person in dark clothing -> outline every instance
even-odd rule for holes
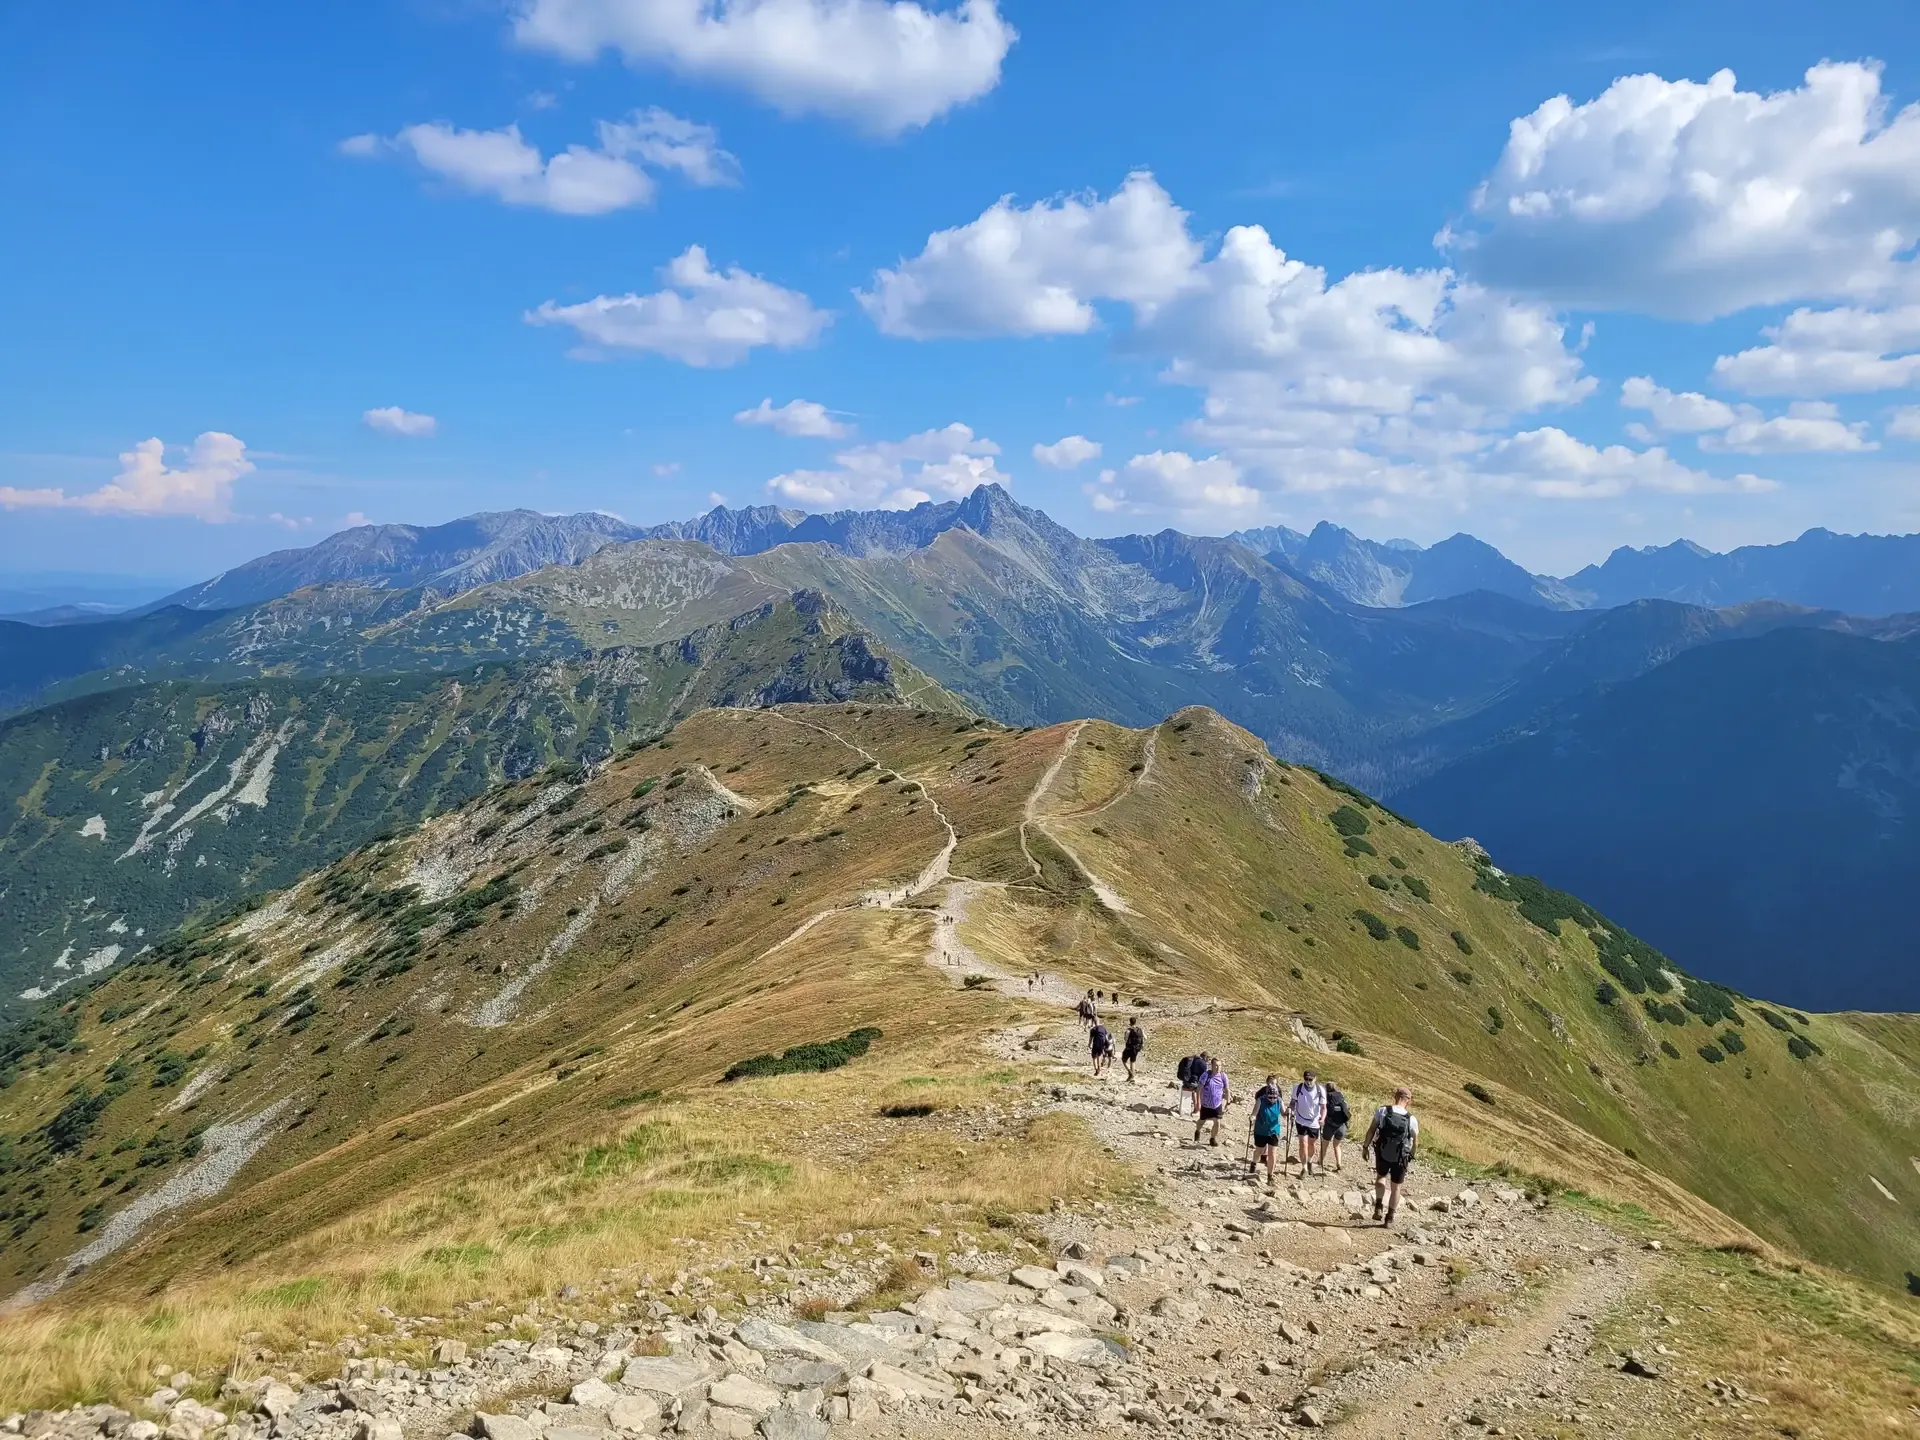
[[[1144,1049],[1145,1039],[1144,1032],[1137,1017],[1129,1020],[1129,1026],[1123,1043],[1122,1060],[1130,1084],[1135,1082],[1135,1066]]]

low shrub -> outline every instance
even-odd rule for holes
[[[1809,1038],[1795,1034],[1788,1039],[1788,1050],[1796,1059],[1805,1060],[1811,1056],[1823,1054],[1821,1048]]]
[[[1431,889],[1428,883],[1423,878],[1409,873],[1401,876],[1401,884],[1418,899],[1424,902],[1431,902]]]
[[[1495,1106],[1496,1102],[1493,1096],[1485,1087],[1474,1081],[1467,1081],[1463,1086],[1463,1090],[1473,1098],[1487,1106]]]
[[[963,981],[964,988],[971,990],[986,988],[993,983],[993,977],[988,975],[975,973],[967,975]]]
[[[1499,1034],[1504,1028],[1506,1022],[1502,1013],[1496,1005],[1489,1005],[1486,1010],[1487,1015],[1486,1028],[1490,1034]]]
[[[1462,932],[1454,929],[1451,933],[1451,938],[1457,949],[1464,955],[1471,956],[1474,952],[1474,948],[1468,937]]]
[[[1421,941],[1417,932],[1403,925],[1395,927],[1394,933],[1401,943],[1409,949],[1417,951],[1421,948]]]
[[[1744,1039],[1736,1030],[1729,1028],[1721,1033],[1718,1039],[1721,1048],[1728,1054],[1741,1054],[1748,1048]]]
[[[1357,858],[1363,855],[1370,856],[1377,856],[1377,850],[1366,839],[1356,836],[1348,836],[1345,841],[1345,851],[1349,858]]]
[[[1392,932],[1385,922],[1379,916],[1361,907],[1353,912],[1353,918],[1359,921],[1375,941],[1386,941]]]
[[[879,1113],[882,1117],[891,1119],[922,1118],[934,1114],[937,1108],[935,1104],[924,1102],[892,1104],[882,1107]]]
[[[1595,999],[1600,1005],[1611,1006],[1618,1001],[1620,993],[1614,985],[1607,981],[1599,981],[1595,988]]]
[[[1760,1007],[1754,1007],[1756,1012],[1770,1027],[1783,1032],[1791,1033],[1791,1027],[1785,1019],[1771,1010]]]
[[[1471,971],[1463,969],[1454,969],[1449,971],[1451,978],[1463,986],[1471,986],[1474,982],[1474,977]]]
[[[836,1069],[865,1054],[882,1033],[877,1027],[861,1027],[836,1040],[813,1042],[790,1048],[779,1055],[765,1054],[737,1062],[726,1071],[722,1078],[724,1083],[743,1078],[809,1072],[822,1072]]]
[[[1677,1060],[1681,1058],[1679,1050],[1668,1040],[1663,1039],[1659,1043],[1659,1047],[1669,1058]]]
[[[1342,805],[1332,812],[1328,818],[1333,827],[1343,836],[1352,837],[1366,834],[1371,828],[1371,822],[1358,810],[1349,805]]]
[[[1711,1043],[1697,1047],[1697,1052],[1703,1060],[1715,1064],[1722,1063],[1727,1056],[1717,1047]]]
[[[1377,873],[1368,875],[1367,880],[1368,885],[1378,890],[1389,891],[1393,888],[1393,881],[1383,875]]]
[[[1366,1053],[1360,1042],[1349,1036],[1344,1035],[1336,1040],[1335,1045],[1337,1053],[1364,1057]]]

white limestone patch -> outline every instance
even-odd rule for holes
[[[118,944],[109,944],[90,952],[81,962],[82,973],[88,975],[94,974],[108,968],[115,963],[122,953],[122,946]]]
[[[210,1086],[215,1083],[227,1073],[224,1065],[210,1065],[201,1068],[190,1077],[177,1096],[164,1107],[161,1113],[166,1114],[176,1113],[187,1108]]]
[[[292,731],[294,722],[287,719],[277,730],[234,799],[235,804],[264,807],[267,803],[277,757]]]
[[[293,990],[316,981],[333,969],[342,966],[356,947],[356,942],[351,936],[339,941],[309,957],[277,982],[276,989]]]
[[[151,792],[143,798],[142,805],[153,807],[130,846],[117,858],[117,862],[148,851],[167,816],[177,809],[173,799],[188,790],[213,768],[210,764],[192,774],[169,795],[166,791]]]
[[[1891,1190],[1876,1177],[1869,1173],[1868,1178],[1876,1190],[1886,1199],[1891,1202],[1898,1203],[1897,1198]]]
[[[231,792],[242,783],[243,778],[272,740],[270,736],[263,734],[255,737],[229,765],[227,780],[197,800],[168,827],[169,835],[175,834],[226,799]]]
[[[59,956],[52,962],[55,969],[66,970],[71,968],[71,962],[75,947],[70,944],[63,949]]]
[[[123,935],[129,932],[123,916],[115,918],[106,928],[109,934]]]
[[[169,1177],[157,1190],[139,1197],[105,1222],[96,1238],[68,1258],[52,1276],[17,1291],[0,1309],[16,1309],[46,1299],[84,1269],[127,1245],[155,1218],[220,1193],[272,1136],[274,1122],[292,1101],[285,1097],[248,1117],[211,1127],[202,1135],[203,1150],[192,1164]]]
[[[103,815],[96,814],[85,821],[80,829],[79,833],[82,838],[98,839],[104,841],[107,837],[106,821]]]

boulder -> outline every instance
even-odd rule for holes
[[[759,1376],[769,1384],[785,1389],[829,1389],[838,1387],[847,1378],[848,1368],[844,1363],[809,1360],[779,1359],[766,1363]]]
[[[1066,1283],[1096,1293],[1105,1287],[1105,1276],[1100,1270],[1088,1265],[1072,1261],[1063,1261],[1056,1266],[1056,1272]]]
[[[443,1366],[451,1366],[465,1362],[468,1357],[468,1347],[464,1341],[451,1338],[443,1338],[435,1343],[432,1352],[432,1357],[435,1364]]]
[[[473,1424],[473,1433],[483,1440],[537,1440],[533,1428],[526,1420],[512,1414],[492,1414],[478,1411]]]
[[[756,1430],[758,1417],[748,1412],[732,1410],[724,1407],[711,1406],[707,1408],[702,1424],[712,1434],[726,1440],[751,1440]]]
[[[1027,1338],[1026,1344],[1035,1354],[1059,1360],[1069,1364],[1086,1367],[1103,1368],[1120,1364],[1120,1358],[1106,1342],[1090,1335],[1075,1335],[1056,1333],[1044,1333]]]
[[[271,1381],[262,1387],[255,1401],[255,1410],[275,1421],[292,1412],[298,1401],[298,1395],[290,1386],[278,1381]]]
[[[1195,1322],[1200,1318],[1202,1311],[1198,1302],[1176,1295],[1167,1295],[1156,1300],[1150,1308],[1153,1315],[1188,1324]]]
[[[876,1360],[867,1369],[865,1378],[882,1393],[895,1400],[914,1399],[943,1401],[952,1399],[957,1392],[949,1382],[908,1371]]]
[[[736,1329],[735,1337],[739,1342],[768,1359],[783,1358],[815,1361],[826,1363],[841,1363],[843,1355],[831,1346],[802,1331],[759,1317],[754,1317],[742,1322]]]
[[[626,1388],[666,1397],[680,1396],[701,1386],[711,1380],[711,1373],[706,1366],[695,1361],[670,1357],[642,1356],[629,1360],[622,1374],[621,1382]]]
[[[399,1419],[389,1416],[360,1415],[354,1428],[355,1440],[403,1440],[403,1430]]]
[[[710,1406],[746,1412],[756,1417],[762,1416],[779,1404],[782,1398],[779,1390],[747,1375],[735,1371],[708,1386],[707,1397]]]
[[[608,1433],[604,1428],[584,1426],[576,1423],[572,1424],[550,1426],[544,1433],[543,1440],[608,1440]],[[396,1428],[394,1440],[398,1440],[397,1421]]]
[[[619,1395],[607,1410],[609,1425],[616,1430],[633,1434],[653,1434],[659,1430],[661,1418],[661,1408],[651,1395]]]
[[[760,1420],[759,1430],[765,1440],[828,1440],[829,1428],[824,1420],[789,1406],[781,1406]]]
[[[882,1331],[867,1325],[839,1325],[826,1322],[798,1321],[792,1328],[835,1353],[835,1359],[857,1369],[874,1360],[898,1361],[904,1358],[903,1352]]]
[[[619,1397],[619,1392],[601,1379],[587,1379],[573,1386],[568,1395],[569,1403],[585,1408],[607,1412]]]
[[[1017,1267],[1011,1274],[1011,1281],[1022,1288],[1037,1292],[1044,1292],[1058,1283],[1059,1278],[1055,1272],[1030,1265]]]

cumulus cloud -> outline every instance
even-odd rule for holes
[[[1649,412],[1654,427],[1630,426],[1636,438],[1651,441],[1655,432],[1696,434],[1700,450],[1760,454],[1861,451],[1877,448],[1867,437],[1867,424],[1844,422],[1835,406],[1820,401],[1794,402],[1784,415],[1769,418],[1752,405],[1734,406],[1695,392],[1672,392],[1645,377],[1633,377],[1623,384],[1621,402],[1624,407]]]
[[[1908,406],[1896,409],[1890,417],[1885,428],[1885,433],[1891,439],[1920,440],[1920,406]]]
[[[699,368],[726,367],[740,362],[755,348],[793,349],[812,343],[831,320],[830,314],[816,309],[806,296],[734,267],[721,272],[713,269],[703,248],[696,244],[662,268],[663,290],[643,295],[602,296],[571,306],[548,301],[526,316],[530,324],[571,326],[588,346],[603,350],[636,350],[660,354]]]
[[[963,424],[955,423],[898,440],[851,447],[834,455],[835,469],[791,471],[771,479],[766,488],[780,499],[806,508],[819,509],[859,506],[902,510],[934,498],[961,498],[982,483],[1010,483],[994,462],[1000,448]]]
[[[1754,454],[1862,452],[1879,448],[1867,436],[1866,422],[1844,422],[1835,406],[1824,402],[1805,401],[1792,404],[1784,415],[1767,418],[1751,407],[1743,407],[1740,417],[1719,434],[1702,435],[1698,442],[1702,450]]]
[[[1201,247],[1187,234],[1186,217],[1149,173],[1135,172],[1110,198],[1068,197],[1018,208],[1005,196],[971,223],[931,234],[919,255],[877,275],[858,299],[884,333],[906,337],[1083,334],[1097,323],[1094,300],[1118,301],[1145,308],[1170,297],[1191,280]]]
[[[167,465],[163,441],[150,437],[119,456],[120,470],[114,478],[95,490],[72,495],[58,488],[26,489],[0,486],[0,508],[66,508],[94,513],[139,516],[184,516],[215,523],[234,519],[231,503],[234,482],[256,469],[241,441],[228,433],[204,431],[187,449],[184,464],[177,468]]]
[[[1731,405],[1696,392],[1674,392],[1661,387],[1648,377],[1632,377],[1623,383],[1621,401],[1623,407],[1650,412],[1655,426],[1662,431],[1687,433],[1722,429],[1734,424],[1739,417]]]
[[[757,406],[737,412],[733,418],[737,424],[768,427],[785,436],[816,438],[844,438],[852,434],[853,426],[834,419],[824,405],[803,399],[794,399],[776,408],[767,396]]]
[[[519,42],[584,64],[610,48],[634,65],[661,64],[685,76],[737,85],[787,114],[814,113],[847,119],[879,134],[895,134],[921,125],[994,89],[1016,33],[990,0],[965,0],[953,9],[930,9],[910,0],[519,0],[514,31]]]
[[[1716,381],[1753,394],[1817,396],[1874,392],[1920,384],[1920,304],[1883,309],[1844,307],[1824,310],[1798,309],[1762,332],[1770,343],[1716,359],[1713,371]]]
[[[1615,498],[1636,491],[1687,494],[1738,492],[1754,493],[1777,489],[1777,483],[1748,473],[1723,480],[1680,463],[1659,447],[1637,451],[1621,445],[1594,447],[1553,426],[1525,431],[1497,441],[1479,461],[1483,473],[1541,498],[1574,500]]]
[[[654,108],[636,112],[627,121],[597,123],[598,146],[572,145],[548,158],[523,137],[517,125],[489,131],[463,130],[442,122],[409,125],[391,137],[357,135],[341,143],[342,153],[363,158],[398,152],[412,157],[422,168],[465,189],[512,205],[540,208],[566,215],[593,216],[652,203],[658,186],[645,167],[676,171],[695,185],[738,184],[737,159],[718,145],[717,131]]]
[[[1572,306],[1628,309],[1682,319],[1706,319],[1758,305],[1911,293],[1917,281],[1912,249],[1920,237],[1920,105],[1890,114],[1875,64],[1823,63],[1807,71],[1801,87],[1769,94],[1740,90],[1732,71],[1721,70],[1704,83],[1642,75],[1619,78],[1596,99],[1577,105],[1562,94],[1515,121],[1498,164],[1472,197],[1468,218],[1439,237],[1471,274],[1491,284]]]
[[[1035,443],[1032,448],[1032,456],[1042,464],[1057,470],[1071,470],[1102,455],[1102,445],[1075,433],[1050,444]]]
[[[1181,451],[1159,451],[1133,456],[1121,470],[1101,470],[1096,482],[1084,487],[1096,511],[1142,514],[1169,514],[1214,520],[1233,517],[1248,518],[1258,513],[1266,501],[1262,491],[1245,483],[1239,466],[1219,455],[1197,459]]]
[[[437,419],[431,415],[407,411],[398,405],[368,409],[363,414],[363,422],[368,428],[384,434],[410,438],[422,438],[432,436],[437,431]]]

